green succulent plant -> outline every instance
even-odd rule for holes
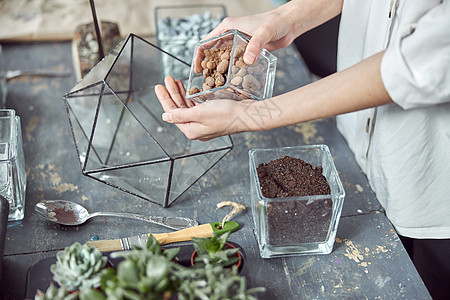
[[[38,290],[36,294],[34,299],[37,300],[78,300],[79,298],[79,292],[71,293],[66,289],[64,287],[56,288],[54,284],[50,284],[50,285],[45,292]]]
[[[45,293],[39,290],[37,292],[35,296],[34,300],[107,300],[104,296],[100,291],[93,289],[89,288],[87,289],[83,289],[80,291],[73,292],[69,292],[66,288],[62,287],[57,288],[54,284],[50,284]]]
[[[239,259],[236,255],[240,248],[225,248],[230,232],[226,232],[226,233],[219,235],[214,232],[210,238],[192,238],[194,248],[197,252],[198,256],[195,258],[195,262],[201,265],[207,261],[213,264],[219,264],[226,267],[235,264]]]
[[[98,283],[97,279],[94,280],[89,276],[82,279],[65,276],[64,283],[73,287],[78,286],[79,291],[69,294],[68,289],[64,287],[58,289],[51,284],[46,293],[38,292],[35,299],[39,300],[60,299],[79,300],[131,299],[135,300],[146,299],[158,299],[167,300],[171,299],[188,300],[194,299],[209,300],[229,299],[234,300],[256,300],[255,294],[264,291],[264,288],[248,288],[246,284],[246,278],[239,275],[236,267],[229,269],[212,259],[204,259],[202,264],[196,268],[186,267],[175,262],[174,258],[178,255],[180,248],[163,249],[152,235],[144,247],[136,247],[132,250],[112,253],[111,256],[125,258],[118,264],[116,269],[99,267],[104,264],[98,262],[103,260],[99,258],[97,252],[76,243],[57,254],[58,258],[57,264],[52,266],[52,273],[60,275],[60,271],[75,274],[82,274],[88,264],[99,266],[96,270],[101,270],[100,286],[97,290],[90,287],[86,288],[82,283],[76,284],[68,284],[68,279],[77,282],[88,280]],[[207,244],[211,245],[210,252],[218,256],[224,251],[223,247],[228,235],[221,237],[213,236]],[[88,263],[80,256],[88,257],[92,260]],[[89,268],[88,273],[92,275],[94,273]],[[211,254],[201,254],[205,257]]]
[[[239,275],[237,268],[225,269],[220,265],[210,263],[207,261],[201,268],[180,268],[177,275],[179,279],[180,284],[178,288],[177,299],[184,300],[200,299],[201,300],[219,300],[223,299],[238,300],[253,300],[257,299],[255,293],[264,292],[266,288],[260,287],[247,289],[246,278]]]
[[[101,272],[105,267],[107,262],[107,257],[103,256],[101,252],[96,248],[92,246],[82,245],[77,242],[61,251],[58,251],[56,256],[57,260],[56,264],[51,265],[50,269],[53,275],[53,279],[61,286],[70,291],[79,290],[85,288],[96,288],[100,286]]]
[[[177,281],[174,268],[178,265],[173,261],[180,249],[176,248],[167,249],[163,250],[155,238],[151,234],[145,247],[135,247],[134,250],[116,254],[126,258],[118,264],[117,270],[111,269],[104,270],[102,273],[102,290],[104,290],[108,299],[169,299],[176,290],[177,286]]]

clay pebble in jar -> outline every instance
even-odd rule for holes
[[[230,85],[238,89],[227,88],[227,90],[236,95],[236,99],[243,99],[250,98],[250,94],[259,94],[265,83],[265,69],[267,66],[263,60],[258,60],[255,65],[250,66],[244,63],[243,58],[245,47],[237,47],[232,58],[232,47],[208,49],[204,50],[205,57],[201,64],[204,81],[202,88],[194,87],[190,88],[189,95],[216,88],[225,85],[230,75]],[[231,66],[231,72],[228,71]]]

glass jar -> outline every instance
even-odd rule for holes
[[[26,179],[25,163],[23,149],[20,119],[15,113],[14,109],[0,109],[0,196],[4,197],[9,203],[9,214],[8,221],[15,221],[24,219]]]
[[[249,160],[252,210],[255,229],[261,256],[265,258],[294,255],[317,254],[328,254],[332,252],[344,200],[345,193],[327,145],[311,145],[307,146],[286,147],[271,149],[253,149],[249,151]],[[257,171],[257,167],[285,156],[301,159],[310,164],[315,168],[320,166],[332,193],[325,195],[317,195],[297,197],[277,198],[267,198],[263,196]]]
[[[238,30],[232,30],[212,38],[200,42],[196,45],[187,88],[187,98],[197,102],[216,99],[228,99],[241,100],[246,99],[263,100],[272,96],[275,78],[277,58],[264,48],[258,58],[253,65],[248,65],[243,62],[243,56],[250,38]]]

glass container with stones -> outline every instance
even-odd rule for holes
[[[111,186],[164,207],[168,207],[184,192],[231,150],[233,143],[229,136],[217,138],[207,142],[191,141],[174,125],[161,121],[163,110],[154,91],[155,85],[163,82],[164,74],[160,63],[164,58],[188,70],[190,66],[147,41],[135,35],[131,34],[102,60],[78,83],[64,96],[69,122],[81,168],[83,174]]]
[[[175,56],[186,63],[191,64],[194,51],[196,44],[211,31],[218,26],[223,19],[227,16],[226,8],[222,5],[208,5],[191,5],[159,6],[155,8],[156,37],[159,45],[163,50]],[[182,68],[177,64],[173,64],[174,61],[165,56],[163,63],[164,71],[165,75],[169,75],[173,76],[177,79],[187,79],[189,76],[189,70]]]
[[[272,96],[275,78],[277,58],[265,49],[262,50],[258,58],[251,66],[244,63],[243,58],[245,51],[249,41],[249,37],[236,29],[224,33],[210,39],[200,41],[196,46],[187,87],[187,91],[186,98],[200,103],[207,100],[222,99],[226,99],[241,100],[246,99],[263,100]]]

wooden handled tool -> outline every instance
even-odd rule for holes
[[[153,234],[153,235],[160,245],[163,245],[183,241],[191,240],[192,237],[202,238],[211,237],[214,231],[215,233],[220,234],[237,230],[239,227],[239,223],[232,221],[227,221],[222,228],[222,222],[217,222],[206,224],[196,226],[168,233],[163,233]],[[132,249],[132,246],[137,246],[144,247],[151,233],[147,234],[142,234],[137,236],[119,239],[107,240],[89,241],[85,244],[89,246],[94,246],[99,250],[103,252],[126,250]]]

